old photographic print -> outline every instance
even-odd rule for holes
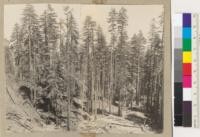
[[[128,134],[137,133],[150,133],[148,134],[162,133],[163,127],[163,57],[163,31],[164,9],[162,5],[96,5],[74,4],[11,4],[4,6],[4,34],[6,89],[6,131],[11,132],[59,131],[73,131],[83,133],[124,133]]]

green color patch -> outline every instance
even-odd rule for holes
[[[191,51],[191,39],[183,39],[183,51]]]

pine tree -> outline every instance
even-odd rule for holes
[[[118,93],[118,115],[121,116],[122,116],[122,94],[124,89],[126,85],[125,85],[127,78],[129,74],[128,75],[128,70],[126,62],[127,58],[127,54],[126,50],[127,42],[128,36],[127,38],[126,26],[128,25],[127,22],[127,12],[125,8],[121,8],[119,11],[118,18],[117,17],[118,31],[118,40],[116,52],[116,77],[117,81],[116,86],[117,84],[117,88],[116,92]]]
[[[158,112],[160,116],[159,124],[158,124],[161,129],[163,128],[163,111],[164,113],[163,105],[164,91],[162,87],[164,86],[163,83],[163,79],[164,73],[163,75],[164,69],[164,57],[163,59],[164,54],[163,49],[164,51],[164,40],[163,42],[164,36],[164,12],[162,12],[162,13],[159,17],[159,21],[158,25],[160,26],[159,30],[161,42],[160,40],[160,46],[158,54],[158,59],[160,59],[158,64],[159,65],[158,69],[159,67],[158,76],[158,93],[159,91],[161,92],[158,96],[157,101],[159,102],[158,105],[159,105]]]
[[[132,52],[131,50],[132,54],[131,56],[132,68],[132,78],[133,76],[132,80],[133,86],[135,82],[136,84],[135,83],[136,89],[135,87],[136,91],[136,96],[135,101],[136,99],[136,104],[139,105],[140,97],[140,76],[141,66],[140,68],[141,61],[140,63],[142,55],[144,55],[144,52],[141,51],[144,51],[144,44],[146,43],[146,39],[144,37],[142,31],[138,31],[140,32],[136,35],[136,34],[132,37],[131,42],[130,41]],[[136,78],[136,83],[135,81]],[[134,96],[133,94],[132,97]]]
[[[157,23],[155,19],[152,19],[152,22],[150,27],[149,38],[149,46],[147,50],[146,58],[146,62],[147,62],[145,71],[146,76],[144,76],[150,80],[145,82],[147,86],[146,92],[147,100],[146,104],[147,112],[148,112],[153,116],[155,115],[157,108],[156,110],[156,106],[158,109],[159,104],[158,103],[158,99],[154,98],[160,96],[159,94],[160,90],[160,88],[158,92],[157,80],[158,78],[158,70],[160,74],[161,73],[162,73],[159,66],[163,66],[157,61],[163,58],[160,58],[160,57],[162,50],[160,47],[162,47],[161,44],[161,40],[160,38],[158,29],[156,25],[158,25],[155,23]]]
[[[79,36],[77,28],[77,24],[76,23],[73,15],[71,9],[70,11],[69,7],[65,7],[64,12],[65,10],[66,20],[66,24],[67,32],[65,38],[66,36],[66,41],[64,51],[65,51],[64,55],[65,63],[64,61],[65,73],[65,79],[67,83],[66,88],[67,86],[68,100],[68,123],[67,121],[68,126],[68,130],[72,129],[71,128],[70,123],[71,103],[71,99],[72,101],[71,95],[75,92],[75,88],[76,80],[75,81],[76,73],[75,75],[76,71],[74,70],[76,70],[78,66],[77,65],[78,58],[77,57],[77,48]]]
[[[87,86],[87,95],[89,98],[88,102],[87,111],[93,113],[94,111],[93,107],[94,95],[94,82],[93,84],[94,76],[93,61],[94,43],[94,33],[96,25],[96,21],[95,23],[90,16],[87,16],[84,23],[83,32],[83,39],[85,51],[87,66],[86,64],[87,70],[86,74]]]
[[[96,93],[95,91],[95,103],[97,98],[97,93],[99,97],[100,95],[101,100],[101,104],[102,112],[103,113],[105,107],[104,106],[104,102],[105,94],[104,96],[105,90],[105,84],[103,84],[109,81],[106,81],[106,68],[109,66],[105,63],[109,61],[108,56],[108,48],[106,46],[106,40],[104,35],[103,32],[102,28],[99,25],[96,32],[96,42],[95,51],[94,53],[95,57],[94,61],[95,63],[94,65],[95,69],[96,83],[96,87],[98,87],[98,88],[94,90],[99,92]],[[96,106],[95,108],[96,111]],[[96,105],[96,103],[94,104]]]
[[[51,6],[52,5],[48,4],[47,8],[43,13],[40,18],[40,27],[42,32],[42,36],[43,42],[42,40],[42,45],[40,48],[40,54],[41,62],[39,63],[43,64],[42,68],[43,70],[41,73],[41,77],[45,82],[45,77],[46,77],[50,74],[49,72],[53,67],[54,61],[53,61],[55,57],[57,47],[58,33],[58,25],[56,21],[57,16],[54,10]]]
[[[110,10],[108,19],[109,27],[109,31],[111,35],[110,46],[111,47],[110,50],[111,55],[110,66],[110,93],[109,98],[110,96],[109,109],[110,114],[111,112],[111,106],[113,98],[114,86],[115,82],[114,77],[114,73],[116,73],[112,71],[114,71],[114,62],[115,56],[113,55],[115,46],[116,46],[117,36],[117,13],[115,9],[111,9],[111,12]]]
[[[5,53],[5,69],[6,67],[5,71],[7,75],[9,75],[13,76],[15,72],[15,68],[16,68],[14,64],[13,49],[15,47],[9,47],[9,41],[5,39],[4,38],[4,42],[3,45],[4,43]]]
[[[24,53],[23,55],[24,55],[23,65],[22,65],[25,72],[25,74],[24,72],[25,78],[29,78],[29,81],[31,81],[35,78],[34,77],[36,69],[35,62],[38,55],[38,48],[41,43],[41,37],[39,29],[38,17],[35,12],[34,7],[31,5],[26,5],[26,6],[23,12],[22,23],[21,31],[22,33],[22,41]],[[33,71],[34,73],[32,73]],[[28,59],[25,59],[26,58]],[[29,73],[26,73],[27,72]]]
[[[22,44],[21,37],[20,28],[19,24],[16,23],[13,30],[13,33],[12,33],[10,41],[13,44],[11,44],[13,52],[14,52],[14,59],[15,69],[16,67],[15,72],[15,76],[16,78],[20,78],[21,80],[21,70],[20,72],[21,64],[21,60],[20,62],[22,54],[22,49],[21,49],[22,47],[21,42]]]
[[[37,79],[38,75],[37,70],[38,66],[37,65],[37,61],[39,61],[38,48],[40,47],[41,41],[41,37],[39,27],[38,17],[36,13],[35,12],[34,7],[31,5],[26,5],[25,9],[23,11],[22,24],[20,32],[21,33],[20,38],[21,36],[22,47],[21,49],[23,53],[20,61],[21,61],[21,65],[22,67],[20,68],[22,72],[22,78],[27,81],[33,84],[37,83]],[[34,88],[32,93],[33,93],[31,98],[33,102],[33,104],[35,104],[36,98],[36,92]]]

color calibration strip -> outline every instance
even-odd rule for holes
[[[192,126],[192,75],[191,71],[192,63],[192,37],[191,20],[191,14],[189,13],[184,13],[183,15],[182,13],[183,19],[183,36],[182,34],[183,45],[182,50],[183,48],[183,105],[183,126],[190,127]]]
[[[175,126],[179,126],[190,127],[192,126],[192,28],[191,26],[192,22],[192,18],[190,13],[185,13],[181,14],[178,14],[175,16],[176,22],[174,26],[174,78],[174,112]]]
[[[183,59],[182,52],[182,15],[180,14],[176,14],[174,18],[174,125],[177,126],[182,126],[183,118],[182,106],[183,100],[182,95],[183,97],[182,79],[182,57]]]

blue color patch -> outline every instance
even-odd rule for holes
[[[183,27],[191,27],[191,13],[183,13]]]
[[[181,34],[183,34],[183,38],[191,39],[191,27],[184,27],[183,29],[183,33]]]

